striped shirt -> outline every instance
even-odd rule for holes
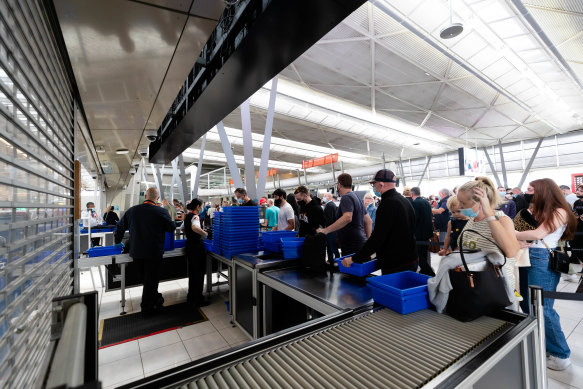
[[[493,243],[474,233],[470,232],[463,233],[463,243],[462,245],[464,249],[473,250],[479,249],[488,254],[497,254],[501,255],[500,251]],[[474,230],[493,241],[494,241],[490,227],[485,219],[478,222],[476,222],[473,218],[468,221],[463,230],[473,229]],[[495,214],[498,218],[507,217],[502,211],[496,211]],[[458,245],[460,245],[459,238],[458,239]]]

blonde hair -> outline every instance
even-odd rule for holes
[[[411,188],[409,186],[405,186],[403,189],[403,196],[411,196]]]
[[[489,178],[482,176],[480,177],[476,177],[474,181],[467,182],[458,188],[458,196],[460,192],[470,192],[471,197],[473,201],[478,202],[480,201],[474,196],[473,191],[476,187],[484,190],[488,198],[490,205],[492,209],[496,209],[502,201],[502,198],[498,194],[497,189]]]
[[[368,198],[372,200],[374,199],[373,194],[371,192],[367,192],[364,196],[363,198]]]
[[[460,208],[460,203],[456,195],[453,195],[449,197],[447,201],[447,207],[450,211],[454,208]]]

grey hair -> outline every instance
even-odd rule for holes
[[[449,189],[444,189],[446,188],[442,189],[441,188],[441,192],[446,196],[444,197],[448,197],[450,194],[450,193]]]

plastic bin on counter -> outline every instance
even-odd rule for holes
[[[276,253],[282,253],[281,238],[295,238],[297,233],[296,231],[266,231],[268,232],[263,232],[261,237],[264,245],[265,250],[270,251]]]
[[[351,254],[335,259],[338,264],[339,270],[342,273],[349,274],[357,276],[362,277],[366,276],[376,270],[376,264],[377,260],[375,259],[362,263],[354,263],[349,267],[344,267],[341,263],[344,258],[353,256],[355,254]]]
[[[175,249],[175,244],[174,246],[175,241],[175,237],[174,232],[165,232],[165,238],[164,247],[164,251],[171,251]]]
[[[175,239],[174,242],[174,248],[176,249],[180,248],[184,248],[186,243],[186,239]]]
[[[284,259],[296,259],[302,257],[304,238],[281,238],[280,240]]]
[[[212,252],[213,245],[213,241],[208,239],[204,239],[203,242],[204,247],[207,251],[211,251]]]
[[[368,279],[368,284],[372,291],[374,301],[388,308],[401,314],[406,314],[429,308],[430,304],[428,297],[427,286],[427,280],[432,277],[410,271],[403,272],[374,277]]]
[[[89,257],[96,257],[112,255],[118,255],[122,253],[122,247],[108,246],[101,247],[96,247],[88,248],[87,253]]]

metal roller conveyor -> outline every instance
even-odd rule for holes
[[[386,308],[341,323],[310,335],[204,374],[180,388],[186,389],[203,388],[329,388],[349,387],[360,388],[380,387],[385,388],[416,388],[424,386],[446,369],[479,346],[514,326],[509,322],[490,317],[483,317],[469,323],[463,323],[430,310],[425,310],[402,316]]]

